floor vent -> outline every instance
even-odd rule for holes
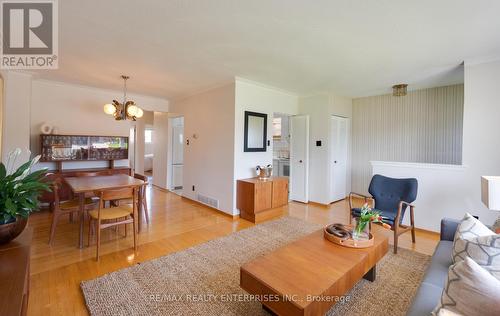
[[[204,204],[218,209],[219,207],[219,201],[215,199],[199,194],[197,196],[197,200],[202,203]]]

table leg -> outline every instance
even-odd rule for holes
[[[138,204],[137,211],[138,215],[137,219],[138,227],[138,232],[142,231],[141,230],[142,215],[144,210],[143,209],[143,202],[142,204],[143,195],[144,194],[140,193],[138,195]]]
[[[278,316],[277,314],[273,312],[270,308],[263,304],[262,305],[262,309],[269,313],[270,315],[274,316]]]
[[[80,193],[79,196],[79,220],[80,224],[79,231],[79,242],[78,246],[81,250],[83,247],[83,242],[84,222],[84,207],[85,197],[85,193]]]
[[[366,273],[363,277],[365,279],[369,281],[374,282],[376,278],[376,265]]]

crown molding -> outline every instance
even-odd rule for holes
[[[235,83],[236,82],[240,82],[249,84],[263,88],[275,91],[292,96],[296,97],[300,97],[301,95],[292,91],[284,89],[270,85],[255,81],[242,77],[236,76],[234,78]]]

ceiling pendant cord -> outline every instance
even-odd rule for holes
[[[127,81],[129,78],[129,76],[123,75],[122,76],[122,77],[124,81],[124,93],[122,107],[122,119],[125,120],[126,120],[127,116],[126,96],[127,96]]]
[[[127,79],[130,77],[123,75],[122,76],[123,80],[124,78],[124,93],[123,104],[127,103],[126,102],[127,86]]]

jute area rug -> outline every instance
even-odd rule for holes
[[[81,286],[89,312],[93,315],[231,315],[270,315],[261,308],[261,304],[250,297],[239,286],[239,269],[241,265],[257,257],[321,228],[321,226],[290,217],[285,217],[280,219],[255,226],[191,248],[108,274],[93,280],[82,282]],[[405,315],[430,260],[429,256],[399,248],[398,254],[394,255],[391,250],[377,265],[377,278],[374,283],[362,279],[344,298],[344,301],[334,305],[327,315]]]

